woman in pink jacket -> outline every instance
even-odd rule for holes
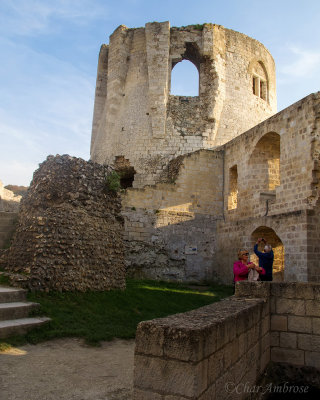
[[[251,262],[248,262],[249,258],[249,252],[246,250],[240,250],[238,253],[238,261],[234,262],[233,268],[234,278],[234,282],[240,281],[247,280],[250,269],[252,269],[256,270],[259,274],[259,275],[263,275],[265,274],[265,270]]]

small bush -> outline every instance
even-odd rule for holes
[[[117,192],[119,191],[121,187],[120,180],[120,176],[117,172],[113,171],[112,173],[107,176],[106,181],[107,186],[108,190],[109,190],[116,193]]]

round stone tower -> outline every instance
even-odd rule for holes
[[[224,144],[275,113],[276,109],[276,89],[274,60],[267,49],[259,42],[245,35],[214,24],[194,25],[179,28],[170,26],[169,22],[157,23],[146,23],[145,28],[129,29],[123,25],[119,26],[111,36],[109,45],[102,45],[99,56],[91,145],[91,157],[94,162],[111,164],[124,172],[127,186],[141,187],[159,182],[170,160],[180,155],[203,149],[208,149]],[[191,97],[170,95],[171,77],[172,68],[181,60],[189,60],[195,65],[199,73],[199,96]]]

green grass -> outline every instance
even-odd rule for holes
[[[114,290],[106,292],[88,292],[84,293],[76,292],[29,293],[28,300],[37,302],[41,304],[41,309],[36,312],[50,317],[52,321],[47,325],[32,331],[25,336],[6,339],[7,343],[17,345],[27,342],[35,343],[45,340],[62,337],[82,337],[90,344],[97,344],[103,340],[110,340],[115,337],[126,339],[134,338],[137,325],[140,321],[161,317],[176,313],[183,312],[203,306],[219,300],[224,297],[232,295],[232,286],[212,285],[208,291],[204,292],[193,290],[181,284],[164,282],[128,280],[126,291]]]

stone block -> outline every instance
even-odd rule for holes
[[[236,297],[257,298],[268,298],[270,295],[270,282],[261,282],[263,281],[255,282],[242,281],[237,283],[235,287],[235,295]]]
[[[220,376],[223,372],[225,368],[224,365],[224,349],[217,350],[214,354],[209,357],[208,366],[208,383],[209,385],[215,382]]]
[[[288,316],[288,331],[302,333],[311,333],[312,331],[312,321],[310,317],[294,316]]]
[[[240,335],[238,339],[239,354],[240,358],[246,351],[248,347],[247,341],[247,337],[246,333],[244,333]]]
[[[242,380],[242,379],[246,372],[246,356],[242,356],[234,365],[233,373],[234,377],[234,381],[235,383],[243,381]]]
[[[305,301],[303,300],[290,299],[282,298],[277,298],[276,301],[276,313],[279,314],[284,314],[301,315],[305,315]]]
[[[135,346],[135,353],[139,353],[148,355],[161,356],[163,355],[164,332],[164,328],[160,326],[154,325],[149,321],[139,323],[136,333]]]
[[[296,333],[286,332],[280,332],[280,347],[285,348],[297,349],[297,335]]]
[[[320,370],[320,352],[312,351],[306,351],[305,354],[305,365],[308,366],[314,367]]]
[[[314,335],[302,334],[298,334],[298,348],[304,350],[319,352],[320,352],[320,336]]]
[[[271,314],[275,314],[276,312],[276,297],[272,296],[270,299],[270,312]]]
[[[314,299],[314,294],[313,290],[314,290],[313,284],[301,282],[273,282],[271,286],[271,295],[282,298],[293,299]]]
[[[164,400],[164,397],[160,394],[150,391],[145,391],[135,388],[133,392],[133,400]]]
[[[261,352],[264,352],[270,348],[270,334],[268,333],[262,337],[260,341],[261,347]]]
[[[199,398],[198,400],[215,400],[216,398],[216,385],[214,384],[212,384]],[[167,400],[166,397],[165,400]],[[169,398],[168,400],[170,400]]]
[[[288,317],[286,316],[275,315],[271,315],[271,331],[287,331],[288,327]]]
[[[320,300],[306,300],[306,315],[311,316],[320,317]]]
[[[233,383],[234,381],[234,376],[229,372],[225,372],[216,382],[216,399],[223,400],[229,398],[230,394],[228,390],[228,383]]]
[[[164,395],[163,398],[163,400],[187,400],[187,398],[183,396],[168,395]]]
[[[263,352],[260,358],[260,364],[259,369],[260,373],[263,373],[265,370],[270,361],[270,348],[269,348],[264,352]]]
[[[280,332],[274,331],[276,332],[271,332],[270,335],[270,344],[273,348],[274,346],[276,347],[280,346]]]
[[[264,317],[261,323],[261,335],[263,336],[270,331],[270,315],[268,315]]]
[[[314,317],[316,318],[312,318],[312,333],[315,334],[320,335],[320,318],[318,318]]]
[[[246,370],[248,371],[252,369],[256,370],[257,369],[258,361],[260,357],[260,346],[258,342],[256,345],[251,348],[249,348],[246,354]]]
[[[235,356],[234,352],[236,349],[232,342],[230,343],[229,343],[221,350],[223,350],[224,358],[224,370],[226,370],[230,368],[235,357],[237,360],[237,355]],[[238,354],[238,350],[237,348],[237,352]]]
[[[304,365],[304,352],[303,350],[291,349],[286,349],[279,347],[275,347],[271,348],[271,361],[276,362],[286,363],[294,365],[298,365],[300,366]]]
[[[169,327],[165,329],[163,347],[163,352],[166,357],[180,360],[196,362],[201,360],[211,354],[216,350],[216,331],[215,327],[205,330],[182,330]]]
[[[172,360],[168,360],[146,356],[136,355],[135,356],[134,379],[134,387],[141,390],[148,391],[152,391],[188,397],[198,397],[207,387],[208,364],[207,360],[194,364]]]

